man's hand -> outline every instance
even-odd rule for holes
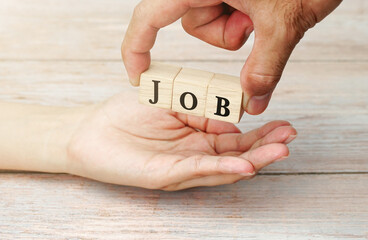
[[[251,114],[260,114],[266,109],[272,94],[281,76],[285,66],[293,50],[306,31],[322,20],[340,4],[343,0],[223,0],[177,0],[173,1],[163,0],[143,0],[136,8],[122,46],[122,55],[131,83],[135,86],[139,86],[139,76],[150,66],[150,50],[154,44],[158,30],[181,18],[184,29],[190,34],[212,45],[231,50],[239,49],[245,42],[254,29],[255,35],[255,40],[251,54],[246,61],[241,74],[241,82],[245,94],[243,106],[246,111]]]

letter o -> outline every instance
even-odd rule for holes
[[[187,110],[193,110],[197,107],[198,103],[197,97],[192,93],[190,92],[185,92],[181,95],[180,99],[180,103],[183,108]],[[187,95],[190,95],[192,97],[193,101],[193,103],[191,107],[190,108],[185,105],[185,99]]]

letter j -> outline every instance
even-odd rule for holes
[[[157,104],[158,100],[158,95],[159,85],[160,81],[154,80],[151,81],[154,83],[154,100],[150,99],[149,98],[149,103],[153,104]]]

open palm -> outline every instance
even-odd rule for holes
[[[106,182],[118,184],[171,191],[200,186],[212,186],[232,183],[254,176],[259,170],[275,161],[286,158],[290,154],[286,145],[296,137],[296,130],[286,121],[276,121],[269,123],[262,127],[244,134],[233,124],[177,113],[167,110],[149,107],[138,104],[136,93],[132,92],[124,92],[112,98],[103,104],[95,107],[91,113],[80,125],[73,136],[68,149],[68,153],[71,159],[70,173]]]

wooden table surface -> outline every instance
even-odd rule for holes
[[[244,131],[257,127],[270,120],[283,119],[290,121],[298,129],[299,137],[291,146],[291,157],[287,161],[267,167],[255,179],[221,187],[198,188],[177,192],[163,192],[101,183],[69,175],[0,172],[0,239],[251,239],[368,239],[368,9],[368,0],[349,0],[319,25],[308,32],[293,54],[267,111],[260,116],[245,116],[239,126]],[[102,101],[129,86],[120,56],[120,44],[137,0],[0,0],[0,99],[5,101],[74,106]],[[230,52],[207,45],[185,34],[178,22],[160,32],[156,46],[152,52],[153,59],[206,70],[238,75],[252,45],[250,41],[238,52]]]

